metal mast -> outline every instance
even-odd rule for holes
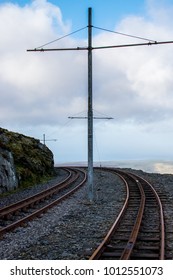
[[[44,133],[43,136],[43,140],[40,141],[43,141],[43,144],[46,145],[46,141],[57,141],[57,139],[46,139],[46,135]]]
[[[78,51],[84,50],[88,50],[88,197],[90,201],[93,201],[94,196],[93,191],[93,115],[92,94],[92,49],[93,51],[92,42],[92,8],[88,8],[88,47],[69,48],[51,49],[39,48],[33,49],[29,49],[26,51],[37,51],[41,52],[48,51],[65,51],[80,50]]]
[[[88,51],[88,118],[87,116],[88,122],[88,197],[90,201],[93,201],[94,196],[93,183],[93,118],[94,120],[93,113],[93,106],[92,101],[93,103],[92,88],[92,51],[101,49],[120,48],[130,47],[147,46],[163,44],[168,44],[173,43],[173,41],[166,41],[162,42],[154,41],[149,41],[147,38],[148,43],[127,44],[121,45],[103,46],[93,47],[92,44],[92,8],[88,8],[88,46],[86,47],[68,48],[54,48],[52,49],[42,48],[48,44],[46,44],[38,48],[33,49],[29,49],[26,51],[33,52],[55,51],[75,51],[73,50],[82,51]],[[50,42],[51,43],[56,41],[57,40]],[[70,35],[74,33],[74,32],[70,34],[68,35]],[[109,118],[107,119],[111,119],[113,118]]]
[[[92,102],[93,104],[92,91],[92,10],[90,7],[88,10],[88,197],[90,201],[93,201],[93,196],[94,198],[93,191],[93,107]]]

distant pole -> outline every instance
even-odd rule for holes
[[[93,114],[92,95],[92,8],[89,8],[88,11],[88,197],[90,201],[93,201],[94,196],[93,191]]]
[[[43,140],[40,141],[43,141],[43,144],[46,145],[46,142],[49,141],[57,141],[57,139],[46,139],[46,136],[47,135],[43,134]]]
[[[43,134],[43,143],[45,146],[45,134]]]

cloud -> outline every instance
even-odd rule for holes
[[[0,5],[0,26],[6,26],[6,33],[1,30],[2,38],[2,43],[0,56],[1,60],[0,78],[1,84],[1,91],[4,96],[1,107],[8,107],[9,113],[6,117],[1,109],[1,118],[9,120],[38,124],[44,122],[50,123],[57,119],[62,119],[65,113],[73,114],[86,109],[87,95],[87,55],[81,52],[71,53],[26,53],[26,49],[38,46],[70,31],[70,27],[63,22],[63,17],[59,8],[48,1],[34,1],[29,5],[22,7],[12,4]],[[126,49],[100,50],[93,52],[93,70],[94,98],[96,110],[102,111],[110,115],[115,115],[122,119],[132,119],[144,121],[155,121],[165,116],[172,115],[173,100],[172,95],[173,82],[172,77],[173,65],[171,56],[172,50],[172,45],[166,46],[145,47]],[[121,32],[149,38],[169,40],[173,37],[173,33],[168,24],[173,20],[166,18],[166,22],[161,28],[157,26],[158,10],[154,13],[150,4],[150,19],[132,16],[123,19],[116,28]],[[95,36],[94,41],[96,45],[103,45],[118,44],[124,42],[130,42],[128,38],[109,33],[103,32],[99,35]],[[63,46],[86,44],[70,37],[57,43]],[[13,103],[7,101],[13,99]]]
[[[125,119],[132,118],[146,122],[151,120],[156,121],[161,118],[165,117],[172,116],[172,107],[173,103],[172,92],[173,84],[172,73],[173,69],[172,56],[172,44],[160,46],[160,45],[148,47],[139,47],[116,49],[104,51],[101,50],[96,54],[99,67],[96,70],[96,76],[98,80],[95,83],[99,85],[98,92],[100,103],[104,103],[105,108],[108,112],[108,108],[113,111],[113,105],[119,117]],[[165,40],[172,40],[173,36],[172,28],[171,30],[168,24],[161,29],[160,30],[154,21],[139,17],[130,16],[120,22],[118,27],[118,31],[128,34],[149,38],[158,41],[162,38]],[[122,38],[119,39],[118,35],[103,33],[97,37],[96,42],[97,45],[114,45],[122,44]],[[132,39],[127,38],[123,38],[123,44],[128,43],[132,43]],[[101,98],[105,94],[105,103]],[[169,22],[173,21],[170,17]],[[115,38],[114,43],[113,42],[113,37]]]
[[[18,126],[18,130],[24,131],[33,130],[35,134],[38,126],[41,132],[44,126],[50,134],[56,129],[60,129],[67,120],[67,116],[72,116],[82,111],[87,111],[87,53],[80,51],[73,52],[31,53],[25,51],[29,48],[34,48],[51,41],[68,33],[72,32],[71,27],[64,19],[60,9],[56,6],[44,0],[36,0],[22,7],[11,3],[0,4],[0,32],[1,36],[0,57],[1,64],[0,71],[0,90],[1,94],[0,111],[1,126],[10,127]],[[117,129],[117,121],[127,131],[131,129],[141,129],[141,123],[146,129],[140,133],[141,137],[148,131],[154,131],[155,124],[160,130],[161,121],[171,121],[173,117],[173,82],[172,75],[173,71],[172,44],[170,45],[102,50],[93,50],[93,88],[94,110],[116,118],[111,126],[104,123],[95,123],[98,128],[102,127],[106,130],[100,132],[100,137],[107,137],[106,143],[111,146],[107,141],[110,136],[104,136],[106,131]],[[167,7],[159,6],[156,1],[147,1],[147,13],[143,16],[137,16],[131,15],[124,18],[115,26],[115,31],[158,40],[173,40],[172,6]],[[143,42],[138,40],[103,31],[94,35],[93,42],[96,46]],[[86,38],[78,38],[71,36],[54,43],[53,47],[86,46]],[[73,137],[77,132],[71,131],[75,127],[80,132],[82,125],[74,122],[68,129]],[[111,150],[104,155],[111,155]],[[120,134],[124,140],[125,134]],[[112,134],[116,139],[116,133]],[[132,137],[130,130],[128,134]],[[122,142],[120,138],[118,145]],[[67,148],[67,156],[69,151]]]
[[[169,163],[156,163],[154,166],[154,171],[158,173],[166,173],[173,174],[173,166],[171,162]]]
[[[62,116],[65,110],[69,107],[73,108],[75,103],[81,105],[83,101],[80,102],[80,92],[84,92],[85,82],[85,78],[81,78],[82,72],[85,75],[84,65],[86,61],[82,62],[82,53],[76,57],[71,54],[59,54],[27,53],[26,49],[35,47],[41,44],[41,42],[47,42],[65,33],[69,33],[69,26],[63,23],[61,12],[59,8],[45,1],[35,1],[30,5],[22,7],[12,4],[0,5],[0,23],[1,29],[4,25],[7,31],[1,30],[2,40],[0,55],[1,64],[0,73],[0,79],[2,99],[0,114],[1,120],[5,120],[10,122],[29,123],[34,125],[41,124],[43,121],[47,123],[55,121],[55,115],[57,123],[57,118]],[[59,45],[70,43],[74,44],[73,39],[69,39],[64,42]],[[4,114],[4,110],[8,111],[8,114]]]

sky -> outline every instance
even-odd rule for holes
[[[87,47],[88,6],[92,8],[93,39],[93,46],[102,46],[124,44],[142,43],[152,41],[173,41],[173,0],[131,0],[127,1],[71,0],[50,1],[42,0],[26,1],[22,0],[16,1],[0,1],[0,126],[41,140],[45,133],[47,146],[53,151],[55,163],[87,161],[87,119],[69,119],[68,116],[87,117],[87,51],[51,52],[29,52],[25,50],[36,48],[46,44],[45,48]],[[94,161],[133,160],[173,160],[173,44],[98,50],[93,50],[93,111],[95,117],[112,117],[113,120],[102,119],[94,121]],[[115,32],[136,36],[142,39],[121,35]],[[62,40],[56,40],[64,36]]]

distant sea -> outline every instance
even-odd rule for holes
[[[95,161],[94,166],[96,166],[111,167],[130,168],[138,170],[142,170],[145,172],[153,173],[168,174],[173,174],[173,161],[165,161],[159,160],[161,161],[149,160],[132,160],[124,161],[126,160],[122,160],[118,161],[104,161],[100,163]],[[87,166],[87,163],[85,162],[67,162],[69,163],[56,164],[56,166]]]

